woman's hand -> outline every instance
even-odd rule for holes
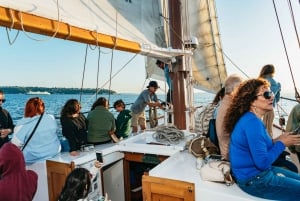
[[[76,156],[80,155],[80,153],[76,151],[71,151],[70,154],[72,156]]]
[[[102,168],[103,164],[104,163],[102,163],[97,160],[96,160],[94,164],[95,167],[99,169]]]
[[[279,141],[281,141],[284,145],[288,147],[292,145],[300,145],[300,135],[296,135],[291,132],[286,132],[284,133],[274,140],[274,142]]]
[[[6,136],[12,132],[12,130],[10,129],[1,129],[0,132],[0,136],[1,138],[5,138]]]
[[[118,143],[120,141],[117,136],[113,133],[111,134],[110,135],[114,143]]]
[[[104,201],[112,201],[108,199],[108,195],[109,194],[105,193],[105,197]]]

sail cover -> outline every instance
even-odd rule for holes
[[[216,16],[214,0],[181,0],[182,8],[182,21],[184,29],[184,39],[188,39],[192,36],[197,36],[199,43],[198,48],[191,53],[191,50],[185,49],[180,50],[169,47],[168,6],[168,0],[63,0],[0,0],[0,12],[4,12],[7,17],[0,16],[0,25],[13,27],[17,20],[20,24],[25,23],[22,15],[27,14],[39,17],[36,19],[32,20],[40,30],[45,29],[38,19],[43,18],[49,19],[55,22],[62,22],[71,27],[78,27],[82,29],[110,36],[116,41],[116,47],[119,39],[138,43],[139,48],[138,53],[152,58],[168,59],[180,55],[192,55],[192,67],[193,81],[196,87],[203,90],[214,92],[218,90],[226,77],[226,72],[222,52]],[[147,68],[151,66],[153,70],[147,70],[148,76],[163,79],[162,72],[156,67],[153,59],[147,63]],[[95,44],[102,41],[102,37],[95,37]],[[11,10],[16,11],[18,16],[13,19]],[[55,32],[59,31],[59,27],[53,27]],[[69,28],[69,35],[72,35],[72,28]],[[131,51],[131,47],[127,47],[126,51]]]

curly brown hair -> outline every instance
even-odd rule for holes
[[[231,104],[227,111],[225,116],[224,119],[224,128],[227,133],[231,133],[233,130],[235,125],[240,118],[243,114],[250,110],[250,107],[252,103],[257,97],[256,95],[259,91],[261,86],[266,87],[270,87],[270,86],[269,82],[264,79],[260,78],[256,78],[258,79],[250,79],[245,81],[241,83],[237,90],[235,95],[234,96]]]

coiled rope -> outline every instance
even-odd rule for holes
[[[174,126],[160,126],[156,128],[156,132],[154,133],[153,133],[152,137],[158,142],[162,143],[179,144],[182,139],[183,141],[184,137],[184,132],[178,129]]]

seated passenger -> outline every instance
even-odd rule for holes
[[[125,103],[120,99],[121,100],[117,100],[114,104],[114,107],[119,114],[118,115],[116,121],[116,132],[115,132],[118,138],[122,137],[126,139],[131,131],[131,117],[130,110],[125,109]]]
[[[231,169],[237,184],[243,191],[251,195],[266,199],[277,200],[298,200],[300,196],[300,175],[284,168],[278,167],[272,165],[287,146],[298,144],[300,143],[300,136],[285,132],[276,139],[272,139],[268,133],[264,124],[262,118],[266,112],[273,110],[272,104],[274,96],[270,89],[270,84],[266,80],[260,79],[251,79],[242,83],[239,87],[234,97],[230,106],[226,112],[224,125],[226,133],[230,133],[230,145],[229,154]]]
[[[67,150],[71,153],[69,154],[73,156],[79,155],[79,151],[78,153],[77,150],[80,150],[82,145],[86,144],[87,140],[87,120],[85,116],[80,112],[81,107],[79,102],[75,99],[69,99],[65,104],[61,111],[61,115],[60,119],[62,128],[62,133],[67,139],[69,143],[70,150]]]
[[[224,127],[224,121],[225,121],[224,117],[226,112],[232,101],[234,94],[235,91],[240,84],[243,80],[239,75],[233,74],[228,77],[225,81],[224,87],[225,89],[225,94],[222,100],[219,105],[218,110],[216,117],[216,131],[219,144],[220,151],[222,156],[225,160],[228,160],[228,152],[230,137],[229,133],[225,132]]]
[[[299,103],[293,107],[288,117],[286,128],[286,131],[289,132],[295,131],[296,129],[300,127],[300,103]],[[298,160],[300,163],[300,145],[294,145],[289,147],[290,151],[297,154]],[[300,134],[299,132],[298,135]]]
[[[36,192],[37,188],[37,183],[38,175],[34,171],[30,170],[26,170],[25,164],[24,157],[22,153],[18,147],[11,143],[5,143],[0,150],[0,200],[5,201],[32,201]]]
[[[17,122],[14,130],[14,134],[12,139],[12,143],[21,148],[22,148],[26,164],[27,163],[33,163],[38,161],[42,161],[50,158],[54,156],[60,152],[61,148],[60,142],[57,133],[57,123],[53,115],[45,113],[45,106],[43,100],[37,97],[35,98],[30,98],[27,102],[25,108],[25,113],[23,118]],[[37,127],[31,138],[27,143],[26,147],[23,147],[29,138],[36,125]],[[40,117],[41,118],[40,123],[39,121]],[[38,121],[39,123],[37,126]]]
[[[4,93],[0,88],[0,148],[4,143],[9,142],[9,136],[7,136],[13,132],[13,130],[14,126],[12,118],[10,114],[7,110],[3,108],[3,102],[4,104],[6,100],[5,97]]]
[[[91,182],[95,176],[97,172],[102,165],[99,161],[96,161],[95,164],[90,171],[84,168],[76,168],[68,175],[66,179],[65,184],[60,195],[59,196],[59,201],[89,201],[88,198],[88,194],[91,187]],[[106,193],[104,201],[108,201],[108,197]]]
[[[87,117],[88,121],[88,133],[87,137],[88,143],[94,144],[95,145],[107,143],[111,142],[112,139],[114,142],[118,142],[118,139],[114,133],[116,128],[115,124],[115,120],[114,116],[108,109],[109,104],[107,99],[103,97],[101,97],[96,100],[92,106],[91,111],[89,112]]]

